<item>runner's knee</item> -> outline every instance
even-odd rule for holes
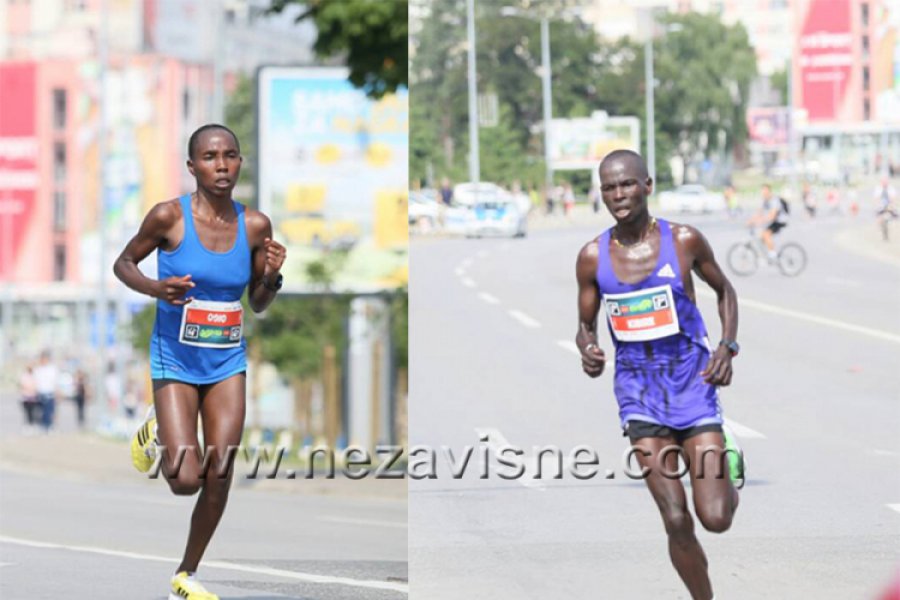
[[[195,494],[200,490],[202,483],[196,476],[180,476],[172,478],[167,478],[168,483],[172,492],[176,495],[183,496],[190,496]]]
[[[697,513],[702,526],[708,531],[715,533],[722,533],[728,530],[732,523],[732,513],[730,509],[726,508],[724,504],[718,506],[702,509],[698,509]]]
[[[671,536],[679,536],[692,533],[693,529],[693,525],[691,517],[685,505],[670,503],[660,507],[667,534]]]

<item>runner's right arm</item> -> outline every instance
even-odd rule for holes
[[[581,354],[583,371],[591,377],[597,377],[602,374],[605,364],[605,353],[598,347],[596,333],[596,321],[600,306],[600,296],[595,279],[596,275],[598,256],[598,246],[596,241],[592,241],[583,247],[579,254],[576,265],[576,274],[578,286],[578,331],[576,335],[576,344]]]
[[[140,270],[137,265],[153,251],[165,243],[170,233],[180,218],[180,214],[172,202],[162,202],[153,207],[143,221],[138,232],[127,244],[115,262],[113,269],[116,276],[128,287],[140,293],[163,300],[175,305],[184,305],[192,299],[183,297],[195,284],[190,280],[191,274],[177,277],[173,276],[161,281],[146,277]]]

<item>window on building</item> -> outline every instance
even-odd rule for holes
[[[66,146],[64,142],[56,142],[54,145],[54,178],[57,183],[61,183],[65,182],[67,173],[66,168]]]
[[[870,87],[870,71],[868,66],[863,66],[862,72],[863,76],[863,91],[869,91]]]
[[[61,281],[65,280],[66,272],[66,248],[64,244],[57,243],[54,247],[54,257],[53,276],[55,281]]]
[[[867,35],[863,35],[861,40],[862,44],[862,53],[864,59],[868,58],[870,49],[869,36]]]
[[[62,89],[53,89],[53,125],[56,130],[62,130],[66,128],[66,113],[67,105],[66,90]]]
[[[860,11],[861,23],[862,27],[868,27],[869,23],[869,3],[863,2],[860,6]]]
[[[190,97],[189,90],[185,89],[182,96],[183,116],[184,120],[188,120],[190,115]]]
[[[869,98],[865,98],[863,102],[863,121],[867,121],[871,120],[871,110]]]
[[[54,191],[53,218],[54,229],[57,231],[64,231],[66,228],[66,195],[64,191],[60,190]]]

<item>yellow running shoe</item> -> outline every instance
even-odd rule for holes
[[[171,584],[172,591],[169,595],[169,600],[219,600],[219,596],[207,591],[193,576],[183,571],[172,577]]]
[[[157,423],[154,406],[151,405],[143,423],[134,435],[131,442],[131,452],[133,464],[138,471],[145,473],[150,469],[156,458],[158,449],[157,434]]]

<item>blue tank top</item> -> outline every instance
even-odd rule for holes
[[[660,238],[659,256],[651,274],[641,281],[633,284],[621,282],[614,273],[609,251],[611,228],[598,237],[598,262],[596,279],[607,317],[607,323],[615,348],[615,390],[623,426],[631,418],[681,429],[711,423],[722,423],[715,386],[707,385],[699,374],[706,367],[710,354],[707,330],[697,306],[686,293],[670,224],[666,220],[658,219]]]
[[[233,245],[227,252],[213,252],[201,244],[194,225],[191,206],[191,194],[179,198],[182,210],[184,229],[183,239],[177,248],[172,251],[157,250],[158,279],[190,274],[195,286],[186,295],[195,298],[193,302],[183,306],[174,305],[162,300],[157,300],[156,318],[151,339],[151,378],[156,379],[171,379],[198,384],[218,382],[246,369],[246,344],[241,329],[234,330],[232,340],[228,344],[227,335],[232,329],[225,329],[224,347],[216,347],[212,344],[198,344],[199,338],[193,342],[185,338],[185,310],[204,306],[206,302],[225,303],[238,303],[250,279],[251,269],[251,254],[245,226],[243,205],[233,202],[237,217],[237,234]],[[221,334],[222,328],[216,329],[215,317],[220,317],[223,323],[235,317],[230,314],[211,317],[213,334]],[[186,335],[191,336],[190,324]]]

